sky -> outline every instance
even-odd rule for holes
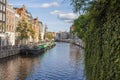
[[[28,11],[31,12],[31,13],[33,17],[33,18],[37,17],[39,18],[39,22],[40,21],[44,24],[42,25],[47,25],[49,31],[54,32],[65,31],[69,31],[70,27],[72,24],[75,18],[76,19],[78,16],[78,14],[73,13],[73,9],[72,11],[73,7],[70,4],[70,0],[7,0],[8,4],[9,4],[13,5],[13,7],[19,7],[19,8],[23,5],[25,5]]]

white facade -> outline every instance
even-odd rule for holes
[[[0,33],[0,46],[6,46],[7,44],[7,34],[4,33]]]
[[[8,37],[7,41],[8,39],[8,45],[15,45],[15,32],[6,32]]]
[[[69,33],[67,32],[58,32],[60,33],[56,33],[55,39],[57,40],[62,39],[68,39],[69,37]]]
[[[69,36],[68,32],[62,32],[61,34],[61,38],[64,39],[68,39],[69,37]]]
[[[44,41],[44,36],[45,32],[44,34],[44,29],[42,25],[41,37],[42,41]]]
[[[58,40],[60,39],[60,33],[56,33],[55,39]]]

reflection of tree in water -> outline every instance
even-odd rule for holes
[[[31,70],[35,70],[32,68],[36,68],[39,64],[37,63],[40,63],[40,60],[37,59],[39,59],[37,55],[36,57],[26,57],[28,58],[25,57],[20,60],[21,65],[20,65],[19,69],[18,73],[19,71],[18,79],[25,80],[29,75],[30,74],[34,71]]]

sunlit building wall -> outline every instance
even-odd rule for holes
[[[15,23],[15,10],[14,10],[12,5],[8,4],[6,6],[6,32],[8,36],[7,41],[8,39],[7,44],[10,45],[15,45],[15,32],[16,28]]]

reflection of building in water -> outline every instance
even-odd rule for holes
[[[19,74],[16,76],[20,78],[17,79],[25,80],[29,72],[30,73],[31,73],[31,69],[34,68],[32,67],[38,65],[38,61],[40,60],[36,60],[39,58],[22,58],[20,61],[20,65],[18,70]]]
[[[36,66],[40,64],[38,64],[39,62],[37,61],[41,61],[37,59],[40,59],[35,57],[36,58],[21,58],[18,56],[14,56],[14,57],[3,60],[0,61],[0,80],[15,80],[20,79],[21,80],[25,80],[28,74],[28,73],[32,73],[30,72],[32,68],[32,66]]]
[[[11,58],[6,58],[2,60],[1,59],[0,66],[0,70],[1,68],[0,73],[0,80],[15,80],[17,75],[18,75],[18,71],[16,70],[18,70],[20,65],[19,59],[16,55],[17,58],[9,57]],[[17,60],[16,61],[16,59],[17,59]]]

